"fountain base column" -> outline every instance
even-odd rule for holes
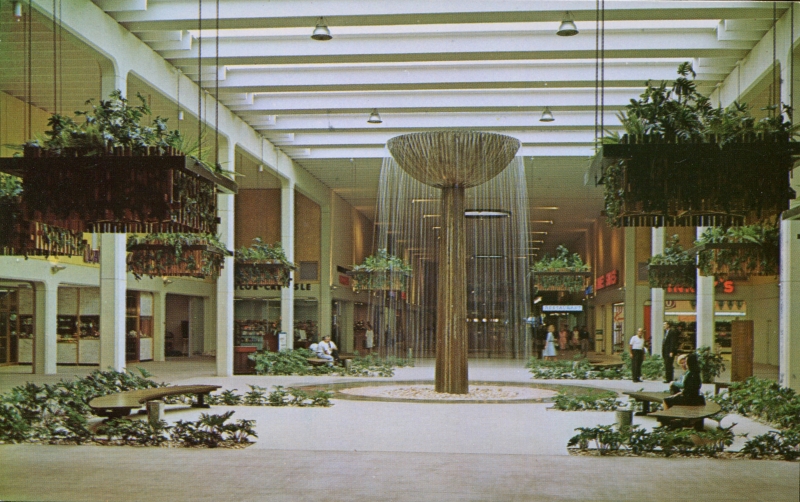
[[[437,306],[437,334],[435,391],[454,394],[468,394],[468,342],[466,320],[467,293],[466,274],[466,235],[464,211],[465,188],[459,187],[442,187],[441,236],[439,254]]]

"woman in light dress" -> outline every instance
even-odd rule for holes
[[[555,360],[556,354],[556,350],[555,345],[556,341],[555,330],[555,326],[551,325],[548,328],[548,332],[546,336],[545,345],[542,356],[544,360]]]
[[[365,337],[366,335],[365,343],[365,347],[370,353],[374,345],[374,331],[370,323],[368,321],[366,324],[366,330]]]

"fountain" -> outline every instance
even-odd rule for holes
[[[467,267],[465,215],[465,189],[483,184],[500,174],[510,163],[520,146],[518,139],[493,133],[466,131],[434,131],[403,135],[390,139],[387,145],[395,160],[411,177],[424,184],[441,190],[441,226],[438,261],[436,323],[436,354],[435,391],[441,393],[468,394],[467,287]]]

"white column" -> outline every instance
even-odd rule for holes
[[[153,355],[154,361],[165,361],[165,341],[166,301],[166,291],[153,293],[153,318],[154,340]],[[172,343],[175,343],[174,338]]]
[[[127,278],[126,265],[126,234],[101,234],[100,263],[100,368],[104,370],[110,368],[119,371],[125,371],[125,338],[126,282]]]
[[[634,336],[642,321],[641,309],[642,305],[638,305],[636,291],[636,282],[638,269],[638,265],[636,261],[636,227],[626,227],[624,230],[624,238],[625,242],[623,278],[624,284],[624,311],[623,344],[622,351],[628,350],[627,343]]]
[[[332,261],[331,257],[332,241],[331,204],[323,204],[321,208],[321,228],[320,271],[320,309],[319,330],[320,336],[332,333],[332,314],[331,273]],[[339,330],[343,329],[340,322]]]
[[[35,283],[34,290],[34,306],[35,346],[33,373],[38,374],[57,374],[57,324],[58,284],[54,282]]]
[[[217,281],[216,296],[216,368],[218,376],[233,376],[233,354],[234,350],[233,329],[234,261],[233,256],[225,257],[224,266]],[[218,194],[218,215],[221,221],[218,230],[221,241],[231,251],[234,247],[234,196],[227,194]]]
[[[714,306],[715,296],[714,292],[715,282],[715,276],[701,276],[698,268],[697,272],[696,301],[696,348],[707,346],[713,349],[714,345],[715,328],[714,319]],[[696,234],[699,239],[706,227],[697,227]]]
[[[661,354],[664,335],[663,325],[664,321],[664,302],[665,292],[663,288],[651,288],[651,309],[650,316],[651,354]],[[651,229],[651,255],[663,254],[665,239],[665,227],[660,227]]]
[[[781,220],[780,240],[779,313],[779,383],[800,392],[800,220]]]
[[[290,262],[294,262],[295,250],[295,186],[293,181],[284,180],[281,192],[281,242],[287,258]],[[287,333],[287,345],[289,349],[293,348],[294,304],[294,296],[295,272],[292,272],[290,285],[286,288],[281,288],[281,325],[280,330]]]

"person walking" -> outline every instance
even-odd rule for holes
[[[542,354],[544,359],[554,361],[557,355],[555,345],[556,341],[555,330],[555,326],[552,325],[548,326],[548,330],[545,341],[545,346]]]
[[[580,348],[583,359],[588,357],[588,352],[590,339],[590,335],[586,326],[585,325],[581,327],[579,332],[579,336]]]
[[[664,383],[670,383],[674,378],[674,359],[676,355],[678,346],[679,331],[667,321],[663,325],[665,332],[662,348],[662,356],[664,361],[665,375]]]
[[[641,371],[644,355],[644,347],[645,337],[643,328],[639,328],[634,336],[629,340],[630,351],[632,362],[632,382],[642,382],[641,375]]]

